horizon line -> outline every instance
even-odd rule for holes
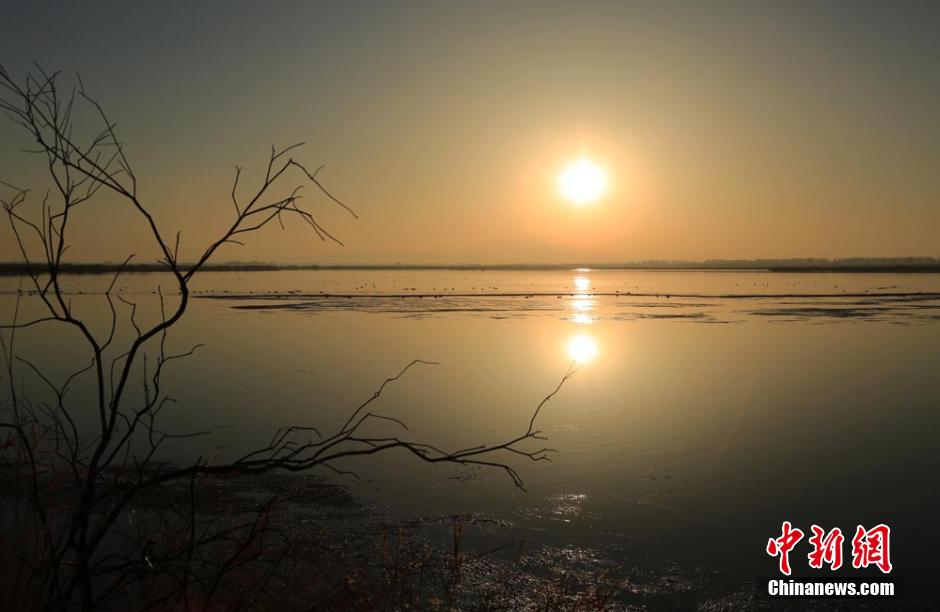
[[[552,270],[603,269],[640,270],[644,269],[663,270],[725,270],[795,272],[805,271],[940,272],[940,258],[927,256],[906,256],[902,257],[868,257],[822,258],[816,257],[733,259],[677,260],[654,259],[617,262],[501,263],[359,263],[288,263],[249,261],[232,261],[206,264],[201,269],[208,272],[252,271],[379,270]],[[129,273],[163,272],[168,269],[167,264],[160,262],[122,264],[107,261],[103,262],[62,262],[60,272],[75,274],[102,274],[122,270]],[[34,263],[16,262],[0,262],[0,276],[19,276],[33,271],[42,274],[47,266]],[[183,262],[178,266],[184,270],[192,267],[192,262]]]

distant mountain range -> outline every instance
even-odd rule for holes
[[[758,270],[778,272],[923,272],[940,273],[940,258],[928,257],[899,257],[895,258],[846,258],[842,259],[808,258],[730,260],[716,259],[697,261],[667,260],[649,260],[615,263],[579,262],[544,264],[432,264],[410,263],[375,264],[284,264],[264,262],[230,262],[205,265],[202,270],[220,272],[295,270],[554,270],[582,268],[601,269],[705,270]],[[116,272],[122,267],[120,263],[103,262],[99,263],[62,263],[61,272],[69,274],[107,274]],[[165,272],[168,267],[159,263],[135,263],[124,266],[124,271],[135,273]],[[0,276],[22,276],[31,268],[22,262],[0,263]],[[40,274],[45,270],[43,266],[33,264],[32,269]]]

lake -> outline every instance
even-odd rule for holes
[[[334,429],[387,378],[418,358],[438,365],[417,365],[385,389],[374,410],[408,424],[407,433],[393,422],[378,422],[372,428],[451,449],[498,442],[524,432],[535,407],[573,366],[577,371],[541,411],[536,422],[555,452],[550,463],[505,456],[524,478],[526,491],[517,490],[502,471],[431,466],[403,452],[341,464],[361,477],[329,476],[400,517],[472,513],[493,518],[534,541],[571,550],[592,551],[629,566],[679,566],[685,573],[708,572],[731,592],[776,573],[776,561],[763,550],[785,519],[809,533],[810,524],[841,528],[849,541],[857,525],[890,524],[895,578],[908,584],[908,597],[917,598],[937,568],[940,451],[940,274],[818,273],[572,269],[568,270],[371,270],[212,272],[196,278],[191,308],[169,340],[175,351],[202,342],[195,355],[168,368],[164,384],[177,403],[166,408],[164,426],[173,431],[213,430],[212,437],[176,441],[168,451],[170,460],[225,456],[267,441],[275,428],[293,423]],[[60,378],[89,360],[77,342],[39,326],[18,333],[17,350]],[[67,277],[75,306],[106,334],[110,314],[100,293],[109,277]],[[160,274],[129,274],[119,280],[119,289],[146,321],[157,313],[156,285],[173,286]],[[0,278],[3,319],[12,317],[19,278]],[[20,321],[39,311],[36,296],[25,296],[20,303]],[[794,573],[810,574],[803,553]],[[39,387],[20,371],[25,388]],[[130,307],[118,302],[119,313],[126,318]]]

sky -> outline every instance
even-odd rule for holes
[[[183,259],[193,260],[233,219],[230,195],[235,164],[242,165],[245,190],[260,179],[271,145],[307,142],[296,158],[313,167],[326,164],[320,179],[359,214],[358,221],[310,191],[305,203],[345,246],[320,242],[302,222],[270,227],[220,251],[216,261],[268,261],[290,263],[511,263],[614,262],[655,259],[940,256],[940,42],[940,4],[925,2],[274,2],[209,2],[11,2],[0,25],[0,64],[21,77],[35,61],[68,81],[75,71],[113,119],[139,179],[139,196],[169,237],[180,230]],[[144,228],[125,203],[104,196],[77,215],[69,256],[74,261],[153,260]],[[32,190],[35,205],[48,185],[42,161],[19,150],[30,145],[21,129],[5,120],[0,121],[0,179]],[[558,193],[557,177],[567,163],[585,156],[605,168],[610,189],[595,203],[576,207]],[[0,261],[19,259],[8,228],[0,228]]]

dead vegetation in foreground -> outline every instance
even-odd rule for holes
[[[156,610],[603,610],[647,609],[648,602],[691,589],[692,581],[663,575],[637,582],[611,561],[586,550],[560,549],[534,544],[507,524],[472,515],[423,518],[407,521],[391,521],[378,507],[357,501],[346,489],[311,476],[267,474],[263,476],[225,476],[205,478],[194,487],[173,483],[149,492],[120,519],[106,550],[144,550],[141,567],[132,578],[120,580],[121,590],[110,595],[113,609]],[[42,594],[22,589],[35,562],[36,544],[22,538],[23,530],[6,529],[0,544],[0,563],[6,579],[0,589],[0,602],[24,610],[42,608]],[[505,540],[505,545],[481,551],[468,542],[482,531]],[[196,558],[180,557],[180,549],[199,551]],[[103,580],[96,587],[106,592],[110,586]],[[445,534],[446,545],[431,533]],[[5,486],[6,496],[17,493]]]

